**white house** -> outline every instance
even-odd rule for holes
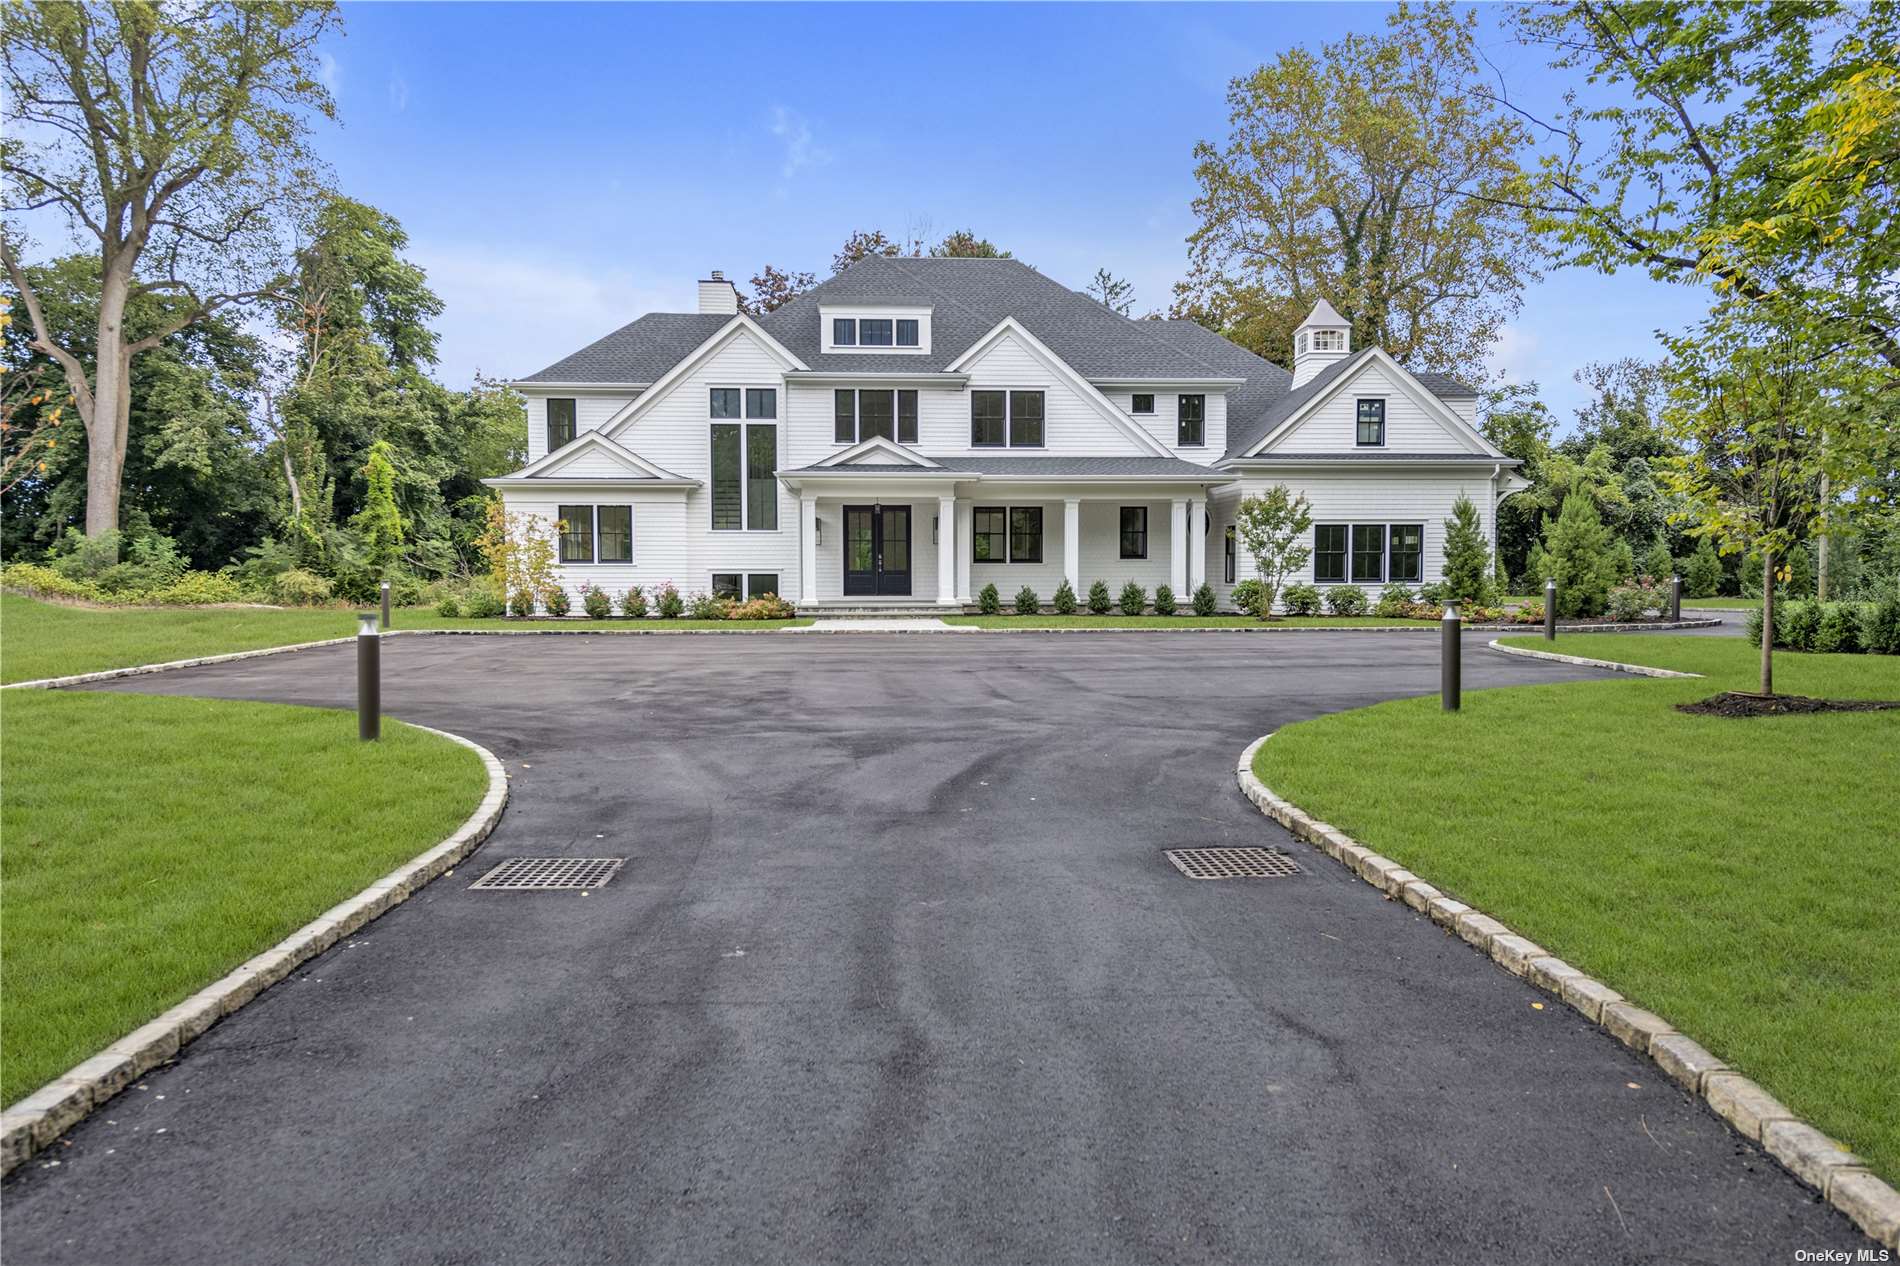
[[[491,483],[511,510],[563,522],[559,571],[570,593],[591,582],[613,592],[671,581],[683,592],[780,593],[803,608],[960,606],[992,582],[1007,602],[1026,584],[1047,602],[1065,577],[1081,597],[1095,580],[1171,586],[1182,602],[1206,580],[1222,601],[1254,569],[1230,529],[1240,498],[1282,481],[1311,500],[1315,553],[1304,578],[1323,585],[1433,582],[1441,571],[1443,522],[1460,492],[1477,504],[1491,535],[1498,500],[1527,484],[1476,428],[1476,393],[1444,375],[1409,372],[1378,348],[1352,349],[1348,324],[1323,300],[1296,333],[1292,375],[1192,322],[1128,319],[1012,260],[870,257],[758,320],[739,311],[736,289],[717,272],[700,284],[698,313],[650,313],[515,385],[528,399],[529,464]]]

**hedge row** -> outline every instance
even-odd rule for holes
[[[1775,603],[1774,646],[1791,650],[1824,653],[1861,653],[1900,654],[1900,595],[1891,595],[1873,602],[1821,602],[1804,599]],[[1764,614],[1758,608],[1748,615],[1747,631],[1751,644],[1760,647]]]

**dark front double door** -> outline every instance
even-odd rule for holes
[[[907,596],[911,594],[912,524],[911,506],[903,505],[844,506],[844,559],[843,592],[845,596]]]

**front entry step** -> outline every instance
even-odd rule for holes
[[[824,619],[882,619],[906,617],[940,617],[946,614],[962,614],[962,606],[941,606],[934,604],[900,604],[870,606],[822,605],[798,607],[800,617],[814,617]]]

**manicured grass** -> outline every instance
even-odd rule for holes
[[[1894,903],[1900,888],[1900,713],[1867,713],[1736,719],[1682,715],[1672,707],[1728,688],[1753,689],[1756,650],[1741,639],[1581,634],[1557,638],[1559,652],[1707,673],[1710,680],[1630,679],[1467,692],[1462,712],[1444,714],[1435,697],[1398,701],[1288,726],[1260,749],[1254,770],[1275,791],[1506,923],[1680,1027],[1894,1179],[1900,1178],[1900,922]],[[1777,653],[1778,689],[1827,697],[1900,699],[1900,658]],[[1541,638],[1513,636],[1506,641],[1542,648]]]
[[[51,604],[12,594],[0,594],[0,682],[17,682],[354,635],[357,625],[355,613],[346,609],[150,608],[95,608]],[[610,631],[660,632],[707,628],[746,631],[771,631],[807,621],[604,620],[537,621],[444,619],[428,608],[404,608],[392,614],[396,629],[532,629],[580,633]]]
[[[1140,616],[1079,614],[1071,616],[1050,615],[1022,616],[1010,614],[993,616],[975,615],[953,615],[943,617],[946,623],[991,628],[1229,628],[1243,627],[1307,628],[1436,626],[1439,621],[1373,617],[1282,617],[1266,623],[1247,615],[1218,615],[1209,617],[1144,615]]]
[[[360,743],[351,713],[273,705],[98,693],[11,691],[3,694],[5,795],[0,814],[5,846],[0,856],[0,994],[6,1006],[0,1031],[0,1101],[12,1103],[449,835],[477,807],[488,785],[483,764],[469,749],[399,723],[386,722],[381,743]]]
[[[1758,609],[1761,605],[1761,599],[1736,596],[1719,596],[1706,598],[1683,598],[1682,603],[1683,609]]]

